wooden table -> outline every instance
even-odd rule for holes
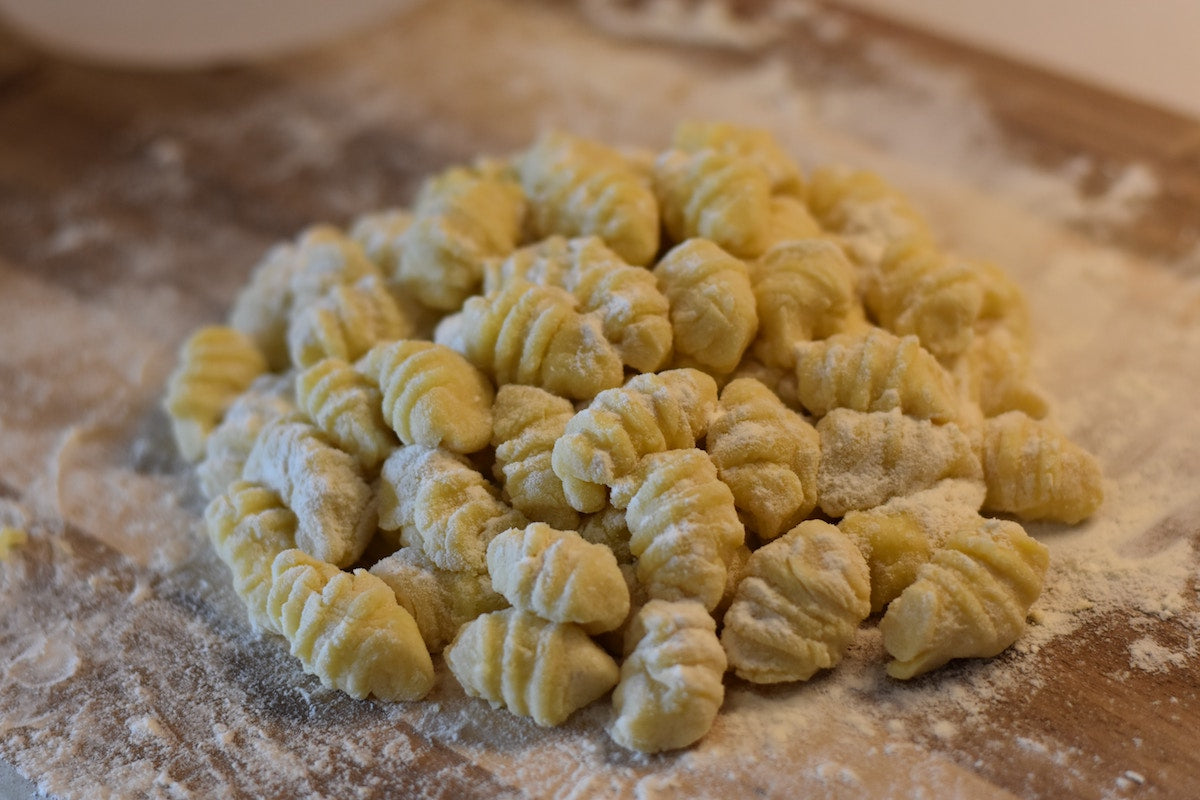
[[[548,123],[613,141],[661,147],[679,114],[711,113],[762,96],[756,121],[783,120],[789,95],[827,101],[884,84],[895,52],[968,85],[998,139],[980,146],[1036,172],[1080,165],[1080,198],[1102,197],[1131,164],[1143,164],[1159,188],[1138,213],[1054,223],[1069,240],[1137,263],[1144,279],[1130,295],[1151,310],[1200,272],[1200,124],[861,15],[828,9],[767,24],[761,3],[736,4],[739,37],[666,41],[639,28],[613,33],[631,17],[582,13],[568,6],[476,1],[422,6],[383,28],[286,60],[171,74],[95,67],[50,58],[0,33],[0,430],[0,512],[20,518],[33,536],[3,564],[4,623],[0,626],[0,755],[53,794],[91,798],[105,788],[127,795],[272,795],[470,797],[531,796],[881,796],[1193,798],[1200,795],[1200,609],[1194,548],[1200,544],[1200,495],[1177,496],[1129,539],[1190,557],[1191,576],[1170,613],[1104,613],[1047,605],[1043,613],[1077,615],[1077,630],[985,665],[956,665],[910,689],[888,685],[862,666],[880,655],[878,640],[866,634],[855,650],[855,678],[828,676],[807,687],[760,690],[731,679],[729,708],[700,749],[681,755],[633,758],[606,740],[602,703],[551,732],[466,699],[446,674],[428,702],[401,707],[355,702],[322,691],[288,659],[277,640],[250,637],[222,567],[196,530],[202,501],[169,444],[158,400],[178,342],[195,326],[219,319],[265,247],[316,221],[345,222],[363,210],[408,202],[419,179],[447,163],[521,147]],[[946,167],[853,127],[803,144],[805,157],[864,155],[935,211],[976,196],[983,214],[1014,201],[968,174],[922,178]],[[1129,444],[1105,464],[1118,489],[1150,473],[1170,435]],[[1053,345],[1039,367],[1064,403],[1080,366]],[[1148,636],[1178,657],[1161,670],[1130,669],[1129,643]],[[1004,253],[1003,235],[987,236],[964,215],[949,228],[959,245]],[[1171,318],[1184,343],[1200,317],[1199,303]],[[1116,421],[1100,407],[1078,428],[1084,440]],[[1195,417],[1194,397],[1154,398],[1173,413]],[[1175,459],[1200,467],[1200,445],[1192,440]],[[845,714],[803,713],[806,695]],[[1026,287],[1042,286],[1033,267],[1017,267]],[[747,753],[744,740],[771,746]],[[1189,353],[1179,370],[1197,370]]]

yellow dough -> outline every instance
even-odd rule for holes
[[[650,597],[670,600],[695,599],[710,611],[717,606],[725,590],[728,571],[735,549],[744,543],[745,530],[737,515],[731,490],[718,478],[716,468],[706,452],[694,448],[653,453],[642,458],[634,472],[617,482],[612,493],[612,505],[626,510],[626,523],[631,533],[630,550],[636,559],[637,577]]]
[[[731,605],[725,615],[721,641],[733,671],[742,678],[759,684],[806,680],[819,671],[839,664],[857,629],[870,612],[869,568],[853,542],[829,523],[810,519],[752,554]]]
[[[225,491],[226,487],[241,477],[245,462],[261,429],[270,421],[297,412],[293,399],[292,378],[290,374],[281,376],[269,373],[260,376],[228,407],[220,423],[207,438],[203,460],[197,464],[196,471],[203,495],[210,500]]]
[[[329,358],[316,363],[296,376],[295,389],[299,409],[340,449],[355,457],[365,472],[371,472],[400,442],[384,418],[382,411],[382,394],[374,383],[350,364],[338,358]]]
[[[617,682],[619,671],[618,665],[575,624],[550,622],[518,609],[506,609],[482,615],[464,626],[444,653],[446,664],[468,695],[484,698],[494,707],[505,707],[514,714],[531,717],[539,726],[550,726],[562,724],[572,713],[607,693]]]
[[[292,365],[304,369],[327,357],[350,361],[356,360],[378,343],[408,337],[415,333],[415,325],[404,316],[379,276],[371,275],[354,284],[334,286],[322,297],[293,315],[288,330],[288,345]]]
[[[401,531],[402,541],[419,546],[435,565],[444,569],[480,573],[485,570],[486,548],[493,537],[511,527],[522,527],[528,522],[524,517],[499,499],[497,490],[478,472],[453,453],[443,450],[412,445],[399,448],[383,463],[379,488],[379,527],[388,531]]]
[[[589,543],[574,531],[558,531],[543,523],[533,523],[522,529],[514,528],[498,535],[488,545],[487,564],[494,588],[516,607],[551,621],[577,623],[593,634],[614,629],[626,619],[630,604],[628,591],[613,553],[603,545]]]
[[[538,239],[557,234],[569,237],[598,236],[627,263],[642,266],[648,265],[657,252],[659,244],[659,213],[649,181],[619,152],[599,143],[558,132],[547,132],[519,159],[520,180],[530,201],[530,220],[533,233]]]
[[[208,437],[220,422],[226,411],[267,367],[266,359],[249,337],[232,328],[224,326],[205,326],[193,333],[181,347],[177,367],[168,379],[164,407],[170,419],[174,438],[181,454],[189,461],[196,461],[204,456]]]
[[[1048,561],[1048,550],[1014,522],[981,519],[975,528],[956,531],[919,571],[916,580],[892,601],[880,625],[884,646],[893,659],[887,666],[889,676],[906,680],[938,667],[955,658],[990,657],[999,654],[1021,635],[1030,606],[1039,595]]]
[[[1102,476],[1095,458],[1047,423],[1036,421],[1019,411],[1012,411],[985,421],[983,438],[982,458],[987,494],[983,508],[988,511],[1013,514],[1028,520],[1044,519],[1074,524],[1094,514],[1103,500]]]
[[[692,239],[675,247],[662,258],[654,268],[653,273],[670,304],[670,319],[674,334],[675,361],[678,366],[694,366],[716,375],[729,373],[737,366],[759,327],[754,297],[747,265],[723,250],[714,242],[704,239]]]
[[[722,390],[717,414],[709,428],[706,447],[723,482],[730,487],[737,507],[748,527],[764,540],[770,540],[794,526],[810,514],[817,504],[817,476],[821,455],[819,434],[803,417],[787,408],[770,389],[754,379],[743,378],[732,381]]]
[[[277,623],[269,612],[268,601],[272,578],[272,563],[278,554],[295,546],[296,517],[283,503],[278,494],[261,485],[244,481],[236,481],[209,503],[205,511],[206,530],[214,549],[232,573],[234,590],[245,604],[252,627],[280,633]]]
[[[772,193],[801,198],[805,195],[805,187],[800,168],[779,144],[772,133],[768,130],[724,122],[689,120],[676,125],[671,142],[673,148],[690,153],[706,150],[713,150],[729,154],[754,164],[763,170],[768,177]]]
[[[513,279],[522,279],[542,285],[560,287],[572,293],[584,314],[594,313],[599,316],[604,337],[614,345],[624,364],[639,371],[655,371],[663,365],[671,352],[672,332],[668,301],[659,289],[653,275],[645,269],[627,264],[598,237],[567,239],[560,236],[552,236],[536,244],[517,250],[505,260],[489,264],[485,272],[485,292],[496,291]]]
[[[272,582],[267,605],[278,630],[288,639],[292,655],[300,659],[305,671],[318,677],[324,686],[338,689],[359,700],[371,694],[382,700],[416,700],[428,693],[434,682],[433,665],[412,616],[398,604],[391,588],[380,579],[361,569],[350,574],[295,549],[281,552],[272,563]]]
[[[534,284],[514,278],[497,291],[468,299],[460,313],[443,320],[434,336],[436,341],[457,351],[500,385],[511,383],[534,385],[570,399],[590,399],[602,390],[620,385],[624,375],[620,354],[604,335],[601,323],[596,316],[581,313],[574,297],[564,289]]]
[[[351,564],[361,556],[376,528],[376,508],[371,490],[360,474],[358,464],[353,457],[329,443],[319,429],[294,416],[279,418],[266,425],[259,434],[245,464],[244,479],[261,483],[277,492],[298,519],[296,546],[319,559],[341,567]]]
[[[402,443],[444,448],[461,453],[471,453],[486,447],[491,439],[493,389],[486,376],[460,355],[447,347],[420,340],[402,340],[375,346],[361,360],[356,367],[382,391],[383,414]]]
[[[628,749],[651,753],[681,748],[696,742],[709,731],[724,699],[723,675],[727,667],[726,657],[715,632],[715,622],[700,604],[690,601],[649,600],[636,614],[626,634],[626,658],[620,668],[620,680],[613,694],[613,705],[616,716],[608,731],[614,741]]]

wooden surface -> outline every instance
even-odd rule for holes
[[[136,446],[161,439],[165,424],[154,403],[175,347],[193,326],[219,319],[264,248],[315,221],[343,222],[364,210],[408,201],[419,178],[448,162],[522,146],[537,127],[537,81],[522,94],[526,116],[515,120],[484,85],[466,98],[437,71],[427,72],[377,33],[304,56],[252,66],[160,74],[78,65],[40,54],[0,32],[0,295],[34,299],[7,309],[6,325],[34,331],[40,314],[79,308],[78,363],[71,362],[72,331],[46,331],[46,359],[22,337],[0,332],[8,354],[0,363],[0,499],[28,507],[57,544],[36,541],[22,557],[27,599],[0,630],[5,643],[17,639],[19,619],[36,625],[38,608],[56,609],[65,593],[54,585],[64,575],[105,574],[107,583],[64,614],[69,620],[147,581],[165,601],[128,612],[129,647],[170,657],[178,643],[166,629],[200,622],[222,635],[240,623],[217,619],[220,569],[201,544],[183,556],[189,568],[173,572],[143,552],[117,516],[91,506],[85,493],[103,491],[104,481],[55,486],[49,507],[42,463],[32,454],[63,451],[64,434],[112,405],[111,440],[91,464],[96,474],[119,463],[150,505],[163,486],[186,482],[186,469],[173,455]],[[518,796],[537,793],[621,796],[635,784],[648,797],[657,771],[670,772],[680,794],[790,796],[798,786],[811,796],[908,795],[921,786],[937,796],[1194,798],[1200,790],[1200,673],[1195,656],[1180,669],[1130,671],[1128,643],[1145,635],[1181,653],[1193,646],[1198,571],[1193,571],[1185,610],[1168,618],[1114,614],[1095,618],[1069,636],[1051,639],[1036,658],[1039,675],[986,710],[1005,722],[979,727],[948,706],[945,719],[959,732],[949,741],[917,714],[905,718],[906,755],[928,767],[916,773],[880,750],[855,766],[859,787],[819,790],[787,770],[823,739],[782,743],[777,760],[752,769],[733,764],[634,759],[615,753],[602,757],[615,771],[603,786],[578,773],[554,777],[554,732],[529,731],[442,688],[435,700],[515,737],[511,751],[472,746],[470,723],[449,739],[429,730],[418,711],[393,712],[334,698],[321,714],[295,712],[285,699],[293,676],[255,676],[252,662],[277,658],[270,640],[216,646],[201,657],[218,661],[262,718],[263,738],[286,748],[290,735],[351,737],[356,713],[387,727],[405,744],[385,760],[310,766],[300,791],[336,796],[348,782],[376,796]],[[1200,244],[1200,124],[860,15],[838,17],[848,34],[833,41],[798,23],[752,51],[634,40],[622,45],[633,58],[673,58],[684,74],[730,74],[774,57],[799,80],[869,82],[878,66],[862,56],[866,43],[896,43],[973,79],[1013,151],[1048,169],[1087,154],[1086,191],[1102,194],[1129,163],[1147,164],[1162,188],[1142,213],[1110,225],[1079,221],[1080,235],[1174,271],[1197,269],[1187,258]],[[101,368],[119,376],[124,366],[88,356],[103,333],[136,344],[139,359],[126,401],[78,376]],[[16,721],[0,726],[0,754],[34,779],[68,767]],[[578,31],[581,43],[606,38],[571,9],[518,3],[505,14],[535,17],[554,31]],[[1166,510],[1141,539],[1200,542],[1200,505]],[[234,792],[250,795],[282,785],[240,770],[241,756],[215,749],[204,761]],[[356,63],[365,60],[404,70],[387,93],[359,91]],[[164,496],[161,520],[184,526],[195,523],[199,501],[185,492]],[[201,665],[168,677],[146,674],[147,685],[205,692]],[[397,41],[410,25],[460,32],[447,13],[427,8],[395,26]],[[180,766],[171,778],[200,796],[217,784]],[[61,688],[46,703],[95,702],[89,687]],[[569,735],[602,737],[603,713],[587,713]],[[89,796],[86,780],[59,780],[48,787],[72,796]],[[662,141],[673,120],[662,108],[644,138]],[[751,2],[739,8],[750,19],[762,10]],[[61,558],[55,571],[33,562]],[[0,683],[0,700],[20,689]]]

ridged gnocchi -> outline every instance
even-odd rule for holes
[[[446,664],[468,695],[485,699],[494,707],[504,707],[514,714],[531,717],[540,726],[560,725],[575,711],[607,693],[618,681],[619,667],[578,625],[546,621],[530,613],[511,608],[482,615],[462,627],[454,640],[444,651]]]
[[[520,157],[518,164],[521,182],[530,201],[530,223],[535,236],[542,238],[556,234],[567,236],[597,236],[630,265],[645,266],[653,259],[659,247],[659,213],[654,194],[646,178],[617,151],[599,143],[559,132],[548,132]]]
[[[354,457],[365,472],[371,472],[400,442],[384,418],[382,411],[382,394],[374,383],[350,364],[338,358],[326,358],[296,375],[295,392],[299,409],[340,449]]]
[[[821,455],[820,438],[817,432],[803,417],[787,408],[770,389],[751,377],[730,381],[721,392],[717,414],[709,427],[706,448],[716,466],[720,479],[731,489],[736,506],[749,528],[766,541],[793,527],[810,514],[817,504],[817,478]]]
[[[620,385],[624,375],[621,358],[614,345],[606,339],[598,317],[580,313],[576,299],[564,289],[534,284],[514,278],[497,291],[467,300],[461,312],[442,321],[435,334],[435,341],[455,350],[499,384],[515,383],[539,386],[553,393],[572,399],[590,399],[602,390]]]
[[[184,458],[193,462],[203,458],[208,437],[220,422],[226,411],[257,377],[267,370],[267,361],[251,339],[235,329],[225,326],[206,326],[193,333],[181,347],[177,366],[168,379],[164,407],[169,417],[176,444]]]
[[[283,503],[277,494],[261,485],[243,481],[236,481],[210,501],[205,510],[206,530],[214,549],[232,573],[234,591],[244,601],[252,628],[279,633],[276,621],[269,612],[268,601],[272,578],[272,564],[278,554],[295,546],[296,517]]]
[[[330,357],[348,361],[355,361],[378,343],[409,337],[414,333],[415,325],[404,317],[379,275],[371,275],[354,284],[333,286],[324,296],[293,314],[288,329],[288,346],[292,365],[302,369]]]
[[[471,453],[488,446],[492,432],[491,406],[495,394],[488,379],[458,353],[446,347],[429,342],[416,340],[400,340],[375,346],[356,365],[381,391],[384,415],[402,443],[444,448],[461,453]]]
[[[296,412],[292,376],[269,373],[260,376],[228,407],[219,424],[206,439],[204,459],[197,464],[196,471],[202,492],[210,500],[225,491],[226,487],[241,477],[246,460],[261,429],[270,421]]]
[[[324,686],[336,688],[359,700],[371,694],[382,700],[416,700],[428,693],[434,682],[433,663],[411,615],[397,604],[394,593],[384,582],[362,569],[349,574],[298,549],[282,551],[272,563],[271,588],[268,597],[268,614],[289,643],[292,655],[299,659],[305,671],[318,677]]]
[[[558,531],[543,523],[532,523],[523,529],[511,528],[492,539],[487,548],[487,566],[494,588],[514,606],[551,621],[578,623],[590,634],[612,630],[624,621],[629,611],[629,593],[612,551],[602,545],[589,543],[573,531]]]
[[[725,122],[688,120],[678,124],[674,130],[671,143],[673,148],[690,153],[706,150],[713,150],[729,154],[759,166],[768,177],[772,193],[799,198],[805,195],[805,184],[799,167],[793,158],[783,149],[769,130]]]
[[[1104,499],[1100,468],[1094,457],[1047,423],[1036,421],[1019,411],[1011,411],[986,421],[983,432],[982,459],[987,492],[983,507],[988,511],[1013,514],[1028,520],[1044,519],[1074,524],[1094,514]]]
[[[737,258],[754,258],[761,254],[769,242],[771,227],[771,180],[762,166],[727,152],[707,148],[693,152],[670,150],[660,155],[654,166],[654,184],[662,215],[663,225],[671,241],[678,244],[694,237],[710,240],[723,250]]]
[[[681,748],[695,743],[709,731],[724,700],[723,675],[727,666],[725,653],[715,632],[715,622],[700,604],[690,601],[650,600],[638,611],[626,633],[626,657],[620,668],[620,680],[612,694],[615,717],[608,730],[614,742],[628,749],[650,753]]]
[[[637,577],[650,597],[670,600],[695,599],[708,610],[716,608],[725,591],[729,566],[736,548],[744,543],[745,530],[737,515],[732,492],[719,478],[711,458],[702,450],[694,449],[657,452],[643,457],[633,472],[615,484],[611,499],[614,506],[625,509],[630,535],[630,550],[636,559]]]
[[[870,612],[870,575],[866,562],[854,544],[834,526],[819,520],[808,520],[751,554],[729,610],[725,613],[721,641],[733,671],[742,678],[759,684],[807,680],[817,672],[839,664],[857,629]]]
[[[1012,644],[1024,630],[1027,613],[1041,591],[1048,560],[1048,548],[1030,537],[1016,522],[980,519],[976,527],[956,532],[932,556],[930,561],[919,569],[916,580],[891,602],[880,624],[885,649],[894,659],[886,666],[889,676],[907,680],[958,658],[995,656]]]
[[[670,305],[670,317],[674,339],[675,362],[677,366],[694,366],[714,374],[725,374],[734,370],[756,334],[758,326],[755,298],[746,264],[723,250],[717,244],[705,239],[691,239],[673,248],[654,266],[653,273]]]

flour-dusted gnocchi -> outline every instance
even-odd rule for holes
[[[589,399],[602,390],[621,385],[624,373],[620,355],[604,335],[600,321],[596,316],[580,313],[576,299],[564,289],[534,284],[515,278],[495,292],[469,299],[460,313],[446,319],[438,327],[434,340],[459,352],[498,384],[517,383],[538,386],[558,395],[574,399]]]
[[[913,494],[893,498],[884,504],[870,509],[849,511],[838,524],[839,529],[853,541],[865,557],[871,576],[871,612],[877,614],[914,581],[921,566],[929,561],[934,551],[958,530],[976,528],[980,521],[979,515],[986,489],[981,480],[947,479],[930,488]]]
[[[579,514],[568,501],[561,479],[554,473],[551,462],[554,444],[564,433],[568,422],[574,415],[574,409],[570,401],[535,387],[509,383],[498,390],[493,407],[494,420],[492,445],[495,449],[495,475],[502,485],[508,502],[532,520],[544,522],[563,530],[577,530],[580,520]],[[600,488],[600,495],[594,502],[605,502],[604,491]]]
[[[1013,514],[1028,520],[1044,519],[1074,524],[1094,514],[1103,500],[1102,476],[1096,459],[1049,424],[1032,419],[1020,411],[1012,411],[985,421],[981,459],[988,492],[983,507],[988,511]]]
[[[267,361],[251,339],[234,328],[223,326],[207,326],[199,329],[186,340],[180,349],[178,364],[168,380],[164,407],[170,419],[174,439],[181,454],[190,462],[204,457],[207,439],[232,403],[267,369]]]
[[[1012,644],[1023,632],[1028,611],[1040,593],[1048,561],[1048,548],[1030,537],[1016,522],[980,519],[976,527],[955,532],[918,572],[916,580],[891,602],[880,624],[885,649],[893,658],[886,669],[893,678],[908,679],[938,667],[955,658],[995,656]]]
[[[371,694],[382,700],[416,700],[428,693],[434,682],[433,664],[412,616],[398,604],[392,589],[380,579],[361,569],[348,573],[296,549],[282,551],[274,560],[267,609],[275,625],[288,641],[292,655],[299,659],[305,671],[318,677],[324,686],[336,688],[359,700]]]
[[[635,616],[626,633],[626,657],[620,668],[620,680],[613,694],[614,719],[608,730],[614,741],[628,749],[650,753],[681,748],[695,743],[710,730],[724,699],[723,675],[727,667],[726,655],[715,632],[715,621],[698,602],[684,600],[671,602],[655,599],[646,603]]]
[[[272,563],[278,554],[295,546],[296,517],[283,503],[278,494],[261,485],[243,481],[235,481],[225,491],[212,499],[205,510],[206,529],[214,550],[231,571],[234,590],[245,604],[250,622],[254,628],[279,633],[276,621],[269,612],[268,601],[272,577]]]
[[[743,378],[729,382],[721,392],[718,411],[708,430],[706,448],[717,468],[719,477],[732,491],[736,506],[749,528],[764,540],[770,540],[794,526],[810,514],[817,504],[817,481],[820,458],[820,438],[817,432],[803,417],[787,408],[770,389],[754,379]]]
[[[371,472],[400,442],[382,415],[382,394],[374,383],[350,364],[338,358],[326,358],[298,374],[295,381],[295,390],[298,406],[309,418],[338,448],[355,457],[365,472]]]
[[[885,503],[888,499],[924,490],[947,478],[982,479],[982,469],[968,437],[954,423],[938,426],[927,420],[920,420],[905,416],[898,411],[865,413],[846,409],[834,409],[817,423],[816,430],[820,434],[821,458],[817,481],[817,491],[821,508],[827,515],[839,517],[851,510],[871,508]]]
[[[288,329],[288,346],[292,364],[302,370],[328,357],[349,361],[357,360],[376,344],[411,336],[415,331],[415,324],[405,317],[378,275],[371,275],[353,284],[333,286],[325,295],[293,314]]]
[[[735,368],[757,332],[758,320],[749,272],[745,263],[721,249],[717,244],[705,239],[691,239],[675,247],[658,262],[652,271],[670,304],[670,319],[674,334],[675,361],[679,366],[694,366],[714,374],[727,374]]]
[[[984,417],[993,417],[1011,411],[1020,411],[1035,419],[1041,419],[1049,412],[1046,398],[1033,379],[1028,352],[1022,344],[1015,340],[1014,334],[1006,327],[994,327],[982,333],[977,333],[966,351],[952,363],[951,370],[966,397],[977,404]]]
[[[731,606],[725,614],[721,641],[733,670],[739,677],[759,684],[806,680],[819,671],[839,664],[857,629],[870,612],[869,568],[855,544],[831,524],[817,520],[808,520],[752,554]]]
[[[823,231],[803,201],[791,195],[779,195],[771,197],[770,208],[770,216],[764,248],[764,252],[778,245],[793,241],[810,239],[823,236]]]
[[[376,528],[376,511],[373,493],[363,478],[353,457],[332,445],[318,429],[302,419],[293,416],[279,418],[266,425],[259,434],[245,464],[243,478],[263,484],[279,494],[298,519],[296,538],[297,547],[319,559],[341,567],[351,564],[361,556]]]
[[[626,510],[626,523],[631,533],[630,550],[636,558],[637,576],[650,597],[670,600],[695,599],[710,611],[717,606],[725,591],[729,566],[735,550],[744,543],[745,530],[738,518],[731,491],[719,478],[711,458],[702,450],[694,449],[657,452],[643,457],[633,472],[615,484],[611,497],[613,505]]]
[[[439,568],[479,573],[486,569],[486,549],[492,538],[511,527],[523,527],[527,522],[524,516],[500,500],[498,491],[462,458],[444,450],[415,445],[398,448],[383,464],[379,489],[379,527],[388,531],[400,531],[403,543],[418,546]]]
[[[551,621],[576,623],[592,634],[614,629],[626,619],[630,605],[628,591],[614,554],[603,545],[589,543],[574,531],[558,531],[543,523],[533,523],[522,529],[513,528],[498,535],[488,545],[487,564],[494,588],[514,606]]]
[[[824,338],[840,333],[857,331],[866,327],[865,317],[856,292],[857,273],[839,246],[827,239],[808,238],[787,241],[771,248],[756,263],[753,272],[753,291],[760,324],[752,352],[765,364],[790,369],[796,364],[796,343]]]
[[[378,267],[381,273],[390,284],[398,284],[400,277],[400,262],[403,246],[403,235],[412,224],[413,218],[411,211],[400,208],[391,208],[364,214],[356,218],[350,226],[349,237],[359,245],[368,259]]]
[[[383,581],[395,592],[397,602],[411,614],[430,653],[440,653],[462,626],[482,614],[501,609],[509,605],[504,597],[493,589],[490,577],[485,573],[454,571],[440,568],[418,547],[404,547],[376,562],[369,572]]]
[[[523,192],[513,176],[500,164],[484,162],[471,168],[453,167],[426,181],[418,194],[411,222],[400,235],[401,245],[395,264],[396,283],[402,291],[413,294],[424,306],[442,311],[451,311],[460,307],[465,299],[475,293],[481,283],[484,259],[505,256],[518,245],[527,208]]]
[[[514,714],[531,717],[539,726],[550,726],[562,724],[572,713],[607,693],[618,681],[619,668],[610,656],[589,638],[582,628],[575,624],[550,622],[518,609],[507,609],[482,615],[462,627],[454,640],[444,651],[446,664],[468,694],[486,700],[494,707],[504,707]]]
[[[680,123],[674,130],[671,145],[676,149],[689,153],[712,150],[729,154],[759,166],[768,177],[771,191],[779,195],[801,198],[805,193],[805,184],[799,167],[793,158],[783,149],[770,131],[738,124],[722,122],[688,120]]]
[[[597,237],[568,238],[552,236],[534,245],[517,250],[505,260],[490,263],[485,272],[485,291],[495,291],[516,277],[534,283],[565,288],[577,299],[582,314],[595,313],[600,317],[602,330],[606,339],[611,342],[626,365],[640,371],[654,371],[662,366],[671,352],[672,332],[668,301],[659,289],[653,274],[645,269],[626,263]]]
[[[421,340],[400,340],[375,346],[356,365],[381,390],[384,416],[403,443],[445,448],[454,452],[471,453],[486,447],[491,439],[493,389],[488,379],[458,353],[444,346]]]
[[[535,236],[542,238],[556,234],[567,236],[597,236],[630,265],[645,266],[654,258],[659,246],[659,212],[651,186],[645,176],[619,152],[597,142],[558,132],[547,132],[519,159],[520,179],[530,202],[530,223]]]
[[[672,242],[680,243],[692,238],[703,238],[711,241],[737,258],[754,258],[762,253],[769,241],[771,229],[771,184],[769,175],[762,166],[729,153],[711,149],[694,151],[668,150],[657,159],[654,170],[655,190],[661,209],[664,227]]]
[[[640,458],[649,453],[694,447],[707,430],[709,421],[717,406],[717,389],[715,381],[705,373],[691,368],[634,376],[621,387],[603,392],[569,421],[565,432],[554,445],[552,464],[554,471],[563,481],[572,505],[579,511],[591,512],[603,509],[603,496],[584,495],[585,489],[576,485],[609,486],[635,469]],[[572,494],[600,502],[594,505],[577,504]]]
[[[226,487],[241,477],[246,460],[261,429],[273,420],[296,412],[292,376],[268,373],[258,377],[227,409],[220,423],[207,438],[203,460],[197,464],[196,471],[203,495],[210,500],[225,491]]]
[[[579,534],[587,541],[607,547],[621,565],[631,565],[634,560],[630,547],[631,534],[628,527],[624,510],[607,504],[601,511],[584,515],[578,529]]]
[[[897,408],[907,415],[942,423],[959,419],[961,402],[953,379],[931,354],[924,350],[915,336],[898,337],[880,328],[871,328],[863,332],[839,334],[820,341],[797,345],[797,391],[801,404],[816,416],[823,416],[833,409],[841,407],[861,411],[885,411]]]

